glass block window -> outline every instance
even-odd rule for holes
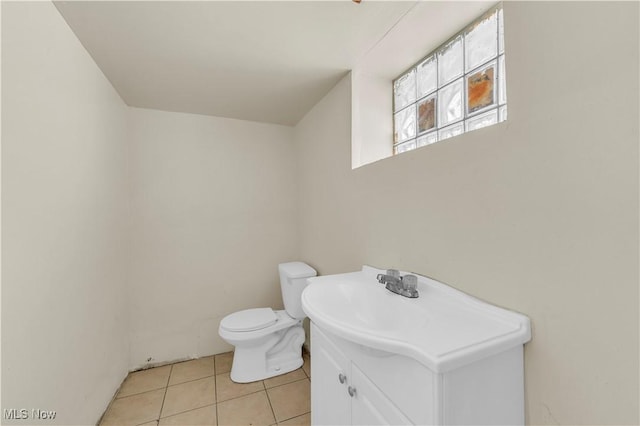
[[[400,76],[393,82],[394,128],[393,153],[397,154],[497,123],[507,119],[507,105],[504,51],[504,28],[502,4],[498,4]]]

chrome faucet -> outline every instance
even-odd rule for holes
[[[378,274],[377,279],[379,283],[384,284],[386,289],[394,293],[410,298],[416,298],[420,296],[417,290],[417,276],[409,274],[402,276],[400,276],[399,270],[389,269],[386,274]]]

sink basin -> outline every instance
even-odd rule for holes
[[[361,333],[367,333],[371,331],[388,336],[399,335],[414,327],[423,327],[427,320],[427,316],[419,304],[415,304],[413,300],[398,296],[388,291],[374,279],[373,283],[378,284],[373,286],[371,280],[361,279],[361,273],[337,275],[330,279],[330,283],[326,280],[322,280],[318,283],[312,282],[302,299],[308,301],[309,308],[314,316],[320,316],[333,324],[340,324],[353,330],[357,330]]]
[[[435,372],[445,372],[531,340],[529,320],[526,316],[491,305],[429,278],[418,275],[418,289],[420,297],[411,299],[392,293],[376,280],[377,274],[386,272],[365,265],[361,271],[349,273],[309,278],[309,283],[302,295],[302,306],[309,318],[320,328],[330,332],[337,336],[372,349],[411,357]]]

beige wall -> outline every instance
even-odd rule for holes
[[[507,122],[351,171],[351,90],[349,78],[345,79],[293,129],[219,118],[126,108],[50,2],[2,3],[2,407],[57,409],[59,424],[94,424],[129,367],[221,352],[230,348],[216,336],[220,318],[230,312],[255,306],[281,307],[276,264],[295,259],[305,260],[324,274],[354,270],[364,264],[405,269],[428,275],[488,301],[530,315],[534,339],[526,348],[527,421],[531,424],[638,424],[638,3],[505,3],[509,114]]]
[[[299,159],[300,257],[325,274],[355,270],[362,264],[403,269],[425,274],[490,302],[527,314],[532,319],[533,339],[525,348],[527,423],[532,424],[638,424],[639,331],[638,322],[638,136],[638,3],[607,3],[505,2],[509,119],[503,123],[351,171],[350,80],[346,77],[294,128]]]
[[[128,370],[149,364],[218,353],[231,349],[216,333],[220,318],[231,312],[252,307],[282,307],[276,264],[296,259],[296,166],[291,127],[126,107],[50,2],[2,2],[2,333],[2,409],[38,408],[58,411],[56,422],[63,424],[95,424]]]
[[[221,353],[232,348],[218,337],[218,325],[223,316],[241,309],[270,306],[276,308],[282,306],[277,268],[278,263],[296,259],[295,159],[292,128],[288,127],[213,117],[131,108],[129,115],[132,181],[131,276],[131,360],[133,368],[150,363]]]
[[[127,195],[126,140],[126,107],[122,101],[50,2],[2,2],[2,408],[57,410],[56,424],[95,424],[126,374],[128,365],[127,306],[125,290]],[[31,418],[14,423],[33,424],[42,422]]]

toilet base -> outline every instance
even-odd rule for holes
[[[305,334],[302,324],[298,323],[286,329],[276,332],[266,340],[257,345],[247,345],[243,344],[235,346],[233,361],[230,376],[232,381],[239,383],[245,383],[257,381],[284,374],[299,368],[303,365],[302,348],[305,338]]]

